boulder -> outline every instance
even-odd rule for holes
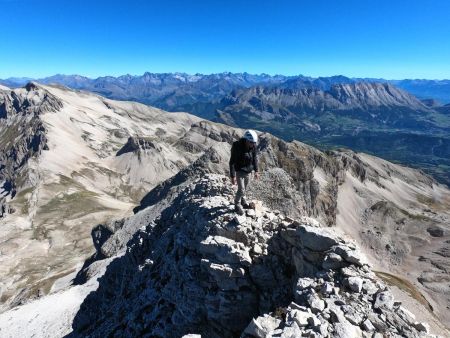
[[[366,319],[361,325],[362,329],[368,332],[372,332],[375,331],[375,328],[372,323],[369,319]]]
[[[419,322],[415,322],[413,326],[419,331],[422,332],[429,333],[430,331],[430,327],[428,323]]]
[[[318,228],[306,225],[299,224],[296,228],[288,228],[280,234],[291,244],[298,247],[305,247],[311,250],[316,251],[326,251],[330,249],[333,245],[338,245],[339,239],[328,230],[323,228]]]
[[[357,338],[362,337],[362,332],[360,328],[348,322],[343,322],[345,323],[336,323],[334,326],[334,332],[333,337],[338,338]]]
[[[340,255],[331,252],[327,254],[322,264],[322,267],[327,270],[332,269],[338,269],[346,266],[347,264]]]
[[[326,282],[322,285],[321,289],[321,293],[325,295],[329,295],[329,294],[333,293],[334,289],[334,284],[330,282]]]
[[[376,309],[389,310],[393,308],[394,301],[392,293],[388,291],[384,291],[376,294],[374,305],[373,307]]]
[[[344,280],[344,284],[351,290],[354,292],[359,293],[361,292],[363,285],[363,280],[359,277],[349,277]]]
[[[325,308],[325,302],[321,299],[320,299],[318,295],[314,293],[313,293],[308,296],[307,301],[313,313],[317,313],[323,311]]]
[[[299,278],[296,284],[296,289],[299,290],[304,290],[310,287],[314,282],[315,281],[311,278],[303,277],[305,278]]]
[[[312,317],[312,313],[306,311],[296,310],[292,310],[290,313],[291,316],[293,321],[300,327],[304,327],[308,325],[308,319]]]
[[[281,324],[281,320],[274,318],[269,315],[265,315],[254,319],[253,319],[245,329],[243,333],[259,338],[264,338],[269,337],[271,332],[277,328]]]

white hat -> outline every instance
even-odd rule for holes
[[[251,130],[247,130],[244,134],[244,138],[251,142],[256,143],[258,142],[258,137],[255,131]]]

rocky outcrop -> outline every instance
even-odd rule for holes
[[[10,91],[0,90],[0,182],[3,182],[0,188],[0,217],[4,216],[11,211],[6,202],[6,198],[13,198],[18,190],[26,187],[24,168],[30,158],[40,153],[44,150],[48,150],[46,132],[43,122],[40,118],[40,114],[48,112],[54,112],[62,108],[62,102],[50,93],[32,83],[28,83],[25,87]]]
[[[326,225],[330,226],[335,223],[336,211],[337,187],[342,168],[332,153],[323,153],[314,148],[296,141],[288,143],[276,138],[269,134],[262,134],[260,138],[260,142],[258,146],[260,152],[262,176],[260,180],[252,183],[249,190],[271,208],[279,210],[291,217],[298,217],[306,215],[317,218]],[[321,170],[324,174],[323,181],[320,185],[315,176],[315,170]]]
[[[117,152],[116,156],[119,156],[125,153],[130,152],[137,152],[141,150],[146,150],[153,149],[159,152],[161,152],[161,146],[156,143],[152,141],[152,139],[141,137],[129,137],[126,144]]]
[[[109,336],[133,337],[140,336],[179,337],[188,334],[200,334],[205,337],[294,337],[303,336],[326,337],[351,337],[381,335],[415,337],[428,332],[427,324],[415,322],[414,316],[394,300],[386,286],[376,278],[355,245],[338,236],[332,229],[322,228],[318,222],[310,218],[291,219],[258,203],[255,210],[248,210],[244,216],[236,216],[232,203],[234,192],[226,176],[210,174],[190,181],[171,203],[155,218],[145,221],[147,216],[153,214],[152,207],[144,209],[127,221],[139,223],[140,228],[127,243],[125,251],[116,256],[99,282],[99,288],[88,296],[82,305],[74,321],[72,337],[88,336],[92,337]]]
[[[63,104],[59,99],[47,91],[31,82],[23,88],[16,89],[11,91],[0,91],[0,119],[5,119],[17,115],[27,115],[31,114],[38,115],[47,112],[54,112],[62,108]]]
[[[23,170],[30,158],[38,154],[43,150],[48,150],[46,132],[44,125],[39,115],[46,112],[54,112],[63,107],[61,101],[45,90],[30,82],[28,85],[22,88],[11,91],[4,91],[0,90],[0,182],[4,182],[0,188],[0,202],[3,206],[0,216],[4,215],[11,209],[7,207],[6,201],[6,197],[12,198],[16,195],[17,190],[24,187],[25,180]]]

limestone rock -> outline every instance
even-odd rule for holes
[[[397,310],[397,314],[404,320],[410,324],[414,324],[415,322],[415,315],[408,310],[402,306],[399,306]]]
[[[269,337],[271,332],[277,328],[280,325],[281,321],[268,315],[262,316],[252,320],[244,331],[244,333],[256,337],[260,338],[264,338]]]
[[[353,292],[360,293],[362,289],[363,285],[363,280],[359,277],[348,277],[348,278],[344,280],[344,282]]]
[[[311,278],[306,278],[306,277],[304,278],[299,278],[296,284],[296,289],[299,290],[303,290],[309,288],[314,282],[315,281]]]
[[[362,337],[362,332],[360,328],[347,322],[341,323],[339,322],[334,325],[334,333],[333,337],[340,338],[357,338]]]
[[[335,253],[328,253],[325,258],[321,266],[325,269],[338,269],[343,267],[347,265],[341,256]]]
[[[266,134],[261,136],[259,147],[263,169],[260,180],[252,182],[248,193],[261,199],[245,216],[239,217],[232,211],[234,190],[227,177],[210,173],[223,173],[230,144],[242,133],[183,114],[171,115],[166,130],[150,123],[141,130],[139,124],[149,119],[152,109],[141,105],[116,103],[83,93],[88,99],[100,101],[100,113],[114,129],[104,128],[101,133],[113,136],[96,142],[87,131],[93,129],[90,122],[82,121],[69,126],[85,124],[89,126],[81,136],[88,150],[101,158],[113,152],[117,161],[133,172],[128,156],[136,155],[135,160],[140,163],[146,153],[150,155],[146,165],[161,162],[155,169],[170,168],[168,179],[149,192],[135,209],[136,215],[96,227],[92,233],[96,253],[85,264],[75,280],[81,284],[94,277],[98,287],[84,301],[74,321],[72,337],[91,336],[112,336],[135,337],[140,336],[177,337],[193,332],[209,337],[239,336],[252,322],[258,334],[277,336],[332,336],[336,332],[347,334],[355,329],[351,326],[370,321],[376,330],[388,334],[418,335],[425,324],[406,325],[413,320],[406,310],[390,305],[388,290],[370,271],[355,245],[340,238],[332,228],[323,227],[335,224],[338,190],[347,173],[374,186],[380,185],[383,180],[391,180],[391,168],[381,180],[377,180],[391,164],[379,161],[381,175],[354,153],[321,152],[295,141],[287,143]],[[38,173],[23,172],[27,162],[32,166],[40,154],[59,144],[47,139],[47,130],[53,123],[42,123],[41,115],[75,121],[86,112],[81,108],[82,96],[63,90],[65,99],[61,100],[34,83],[25,88],[0,93],[0,122],[1,132],[0,171],[0,216],[8,216],[13,210],[3,198],[13,198],[21,189],[39,184]],[[108,169],[106,176],[113,183],[107,187],[121,186],[127,175],[121,176],[105,167],[89,166],[67,174],[65,181],[80,177],[79,186],[104,176],[88,177],[95,171]],[[108,202],[117,192],[126,202],[135,201],[143,192],[122,194],[125,190],[105,189],[110,196],[102,195]],[[292,318],[296,311],[310,314],[306,325],[300,327]],[[133,176],[141,189],[147,189],[148,176],[138,177]],[[437,240],[448,233],[439,229],[429,231]],[[138,123],[122,128],[127,115]],[[69,96],[75,97],[76,105],[63,110],[69,105]],[[138,131],[151,137],[129,136]],[[420,182],[429,186],[434,184],[430,178]],[[362,291],[359,283],[348,283],[352,280],[363,280]],[[354,293],[342,288],[346,281]],[[179,119],[184,121],[185,126],[171,123]],[[181,152],[164,153],[167,147]],[[164,118],[162,112],[156,111],[157,119]],[[120,150],[111,144],[121,145],[128,140]],[[73,110],[77,116],[64,114]],[[151,184],[162,181],[160,177]],[[380,290],[387,293],[382,298]]]
[[[306,225],[299,224],[295,229],[289,229],[285,232],[283,232],[283,237],[290,243],[295,246],[303,246],[314,251],[325,251],[329,249],[334,245],[338,244],[339,240],[331,234],[329,230],[321,228],[317,228]]]
[[[364,330],[368,332],[372,332],[375,331],[375,328],[369,319],[366,319],[361,325]]]
[[[316,328],[320,326],[321,325],[321,321],[314,315],[308,318],[308,320],[309,325],[310,325],[314,328]]]
[[[296,323],[299,327],[304,327],[308,325],[308,319],[311,318],[312,314],[306,311],[296,310],[292,310],[290,313],[292,318]]]
[[[417,321],[414,325],[414,326],[418,331],[422,332],[429,333],[430,329],[430,327],[428,323],[418,322]]]
[[[321,312],[325,307],[325,303],[322,299],[321,300],[317,294],[310,294],[307,300],[309,305],[310,305],[311,309],[314,313]]]
[[[333,284],[329,282],[325,282],[322,287],[321,289],[321,293],[324,294],[330,294],[334,292],[334,286]]]
[[[383,291],[385,292],[380,292],[376,294],[374,306],[375,309],[384,309],[391,310],[393,307],[394,301],[392,293],[391,293],[387,291]]]

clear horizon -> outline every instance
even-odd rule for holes
[[[42,78],[58,74],[75,74],[92,78],[130,74],[142,75],[146,71],[154,73],[197,73],[208,74],[225,72],[259,74],[305,75],[313,77],[342,75],[353,78],[382,78],[388,80],[411,79],[424,79],[435,80],[450,79],[450,24],[448,18],[450,14],[450,1],[438,0],[432,2],[399,0],[394,2],[385,0],[371,1],[344,0],[339,2],[320,0],[314,2],[286,0],[280,1],[196,0],[191,1],[169,0],[164,2],[136,0],[126,1],[94,1],[80,0],[75,2],[19,0],[0,0],[3,15],[2,45],[8,48],[0,55],[0,78],[19,77]]]

